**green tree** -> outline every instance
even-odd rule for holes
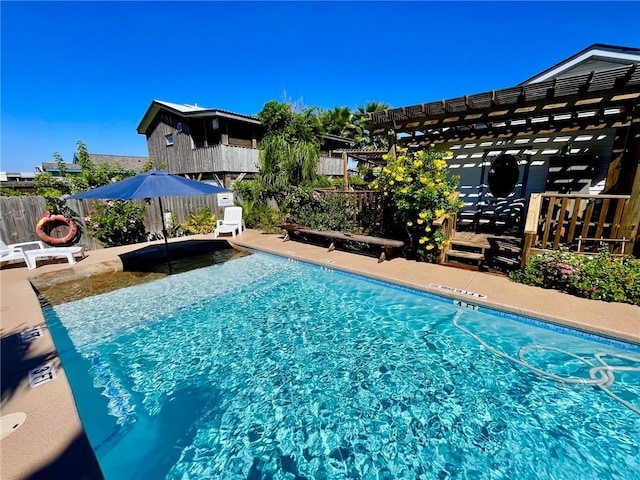
[[[357,132],[354,138],[359,148],[378,149],[384,149],[389,147],[389,140],[386,135],[374,135],[372,131],[373,124],[368,118],[367,114],[391,108],[386,102],[368,101],[365,105],[361,105],[357,107],[356,121],[355,121]]]
[[[52,155],[58,166],[61,175],[56,177],[48,172],[43,172],[36,175],[34,179],[36,194],[44,197],[47,202],[47,209],[54,213],[61,213],[66,214],[64,202],[60,197],[94,188],[135,175],[135,170],[124,170],[121,166],[102,164],[97,166],[92,163],[85,143],[79,140],[77,144],[76,158],[81,170],[79,174],[72,174],[66,169],[66,165],[61,155],[57,152]],[[145,167],[153,164],[150,158]]]
[[[260,144],[260,157],[261,167],[259,181],[261,196],[264,200],[269,197],[282,201],[287,191],[293,186],[311,186],[317,179],[317,164],[320,153],[320,140],[323,130],[315,108],[305,108],[297,113],[293,105],[271,101],[264,105],[263,110],[257,115],[267,130]]]
[[[319,119],[324,129],[325,133],[354,139],[358,131],[356,123],[356,117],[349,107],[340,107],[336,106],[331,110],[324,110],[319,113]]]

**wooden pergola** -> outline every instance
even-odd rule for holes
[[[337,151],[335,153],[342,153],[343,163],[343,190],[348,190],[348,158],[350,157],[358,161],[363,161],[371,164],[378,165],[385,163],[382,156],[388,153],[388,150],[383,150],[379,149],[377,150],[355,149],[346,149]]]
[[[432,144],[480,140],[524,138],[539,134],[569,133],[585,130],[594,132],[612,127],[616,132],[604,192],[611,194],[631,194],[623,232],[626,238],[637,239],[639,235],[640,205],[640,67],[636,64],[579,75],[520,85],[509,88],[433,102],[369,113],[368,117],[373,124],[372,133],[380,135],[392,131],[396,139],[410,148],[423,148]]]
[[[587,129],[630,126],[634,117],[638,120],[637,110],[640,97],[640,70],[637,63],[629,66],[565,78],[561,78],[445,100],[369,113],[368,117],[374,125],[373,134],[385,134],[388,130],[409,135],[408,142],[415,145],[486,138],[498,136],[528,135],[541,131],[560,132]]]

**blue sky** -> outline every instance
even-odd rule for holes
[[[135,129],[153,99],[190,104],[256,115],[267,101],[288,99],[309,106],[331,108],[338,106],[356,107],[370,101],[383,101],[398,107],[513,86],[595,43],[640,48],[640,2],[336,2],[151,2],[0,2],[1,34],[1,170],[31,172],[58,151],[66,161],[72,161],[78,139],[85,142],[90,153],[147,156],[146,140]]]

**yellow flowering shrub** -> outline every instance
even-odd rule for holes
[[[385,201],[385,223],[391,234],[397,238],[403,238],[408,247],[407,255],[421,261],[435,261],[439,252],[447,243],[444,231],[440,228],[432,227],[433,221],[444,215],[449,216],[459,210],[463,204],[455,194],[459,181],[459,176],[450,176],[445,158],[451,153],[433,149],[410,152],[405,149],[398,149],[396,157],[386,155],[387,165],[380,170],[375,181],[370,184],[370,188],[382,190]]]

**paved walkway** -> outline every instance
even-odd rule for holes
[[[21,265],[0,269],[0,323],[2,362],[2,416],[16,412],[26,412],[27,421],[0,442],[0,476],[3,480],[26,479],[100,479],[101,474],[77,414],[72,394],[49,333],[38,301],[29,280],[51,281],[64,277],[85,277],[98,272],[123,270],[122,255],[142,249],[140,244],[88,252],[86,258],[71,266],[65,262],[46,264],[30,271]],[[448,292],[453,297],[467,303],[479,304],[527,315],[640,344],[640,307],[581,299],[556,292],[512,283],[507,278],[489,274],[413,262],[399,258],[379,264],[376,258],[339,251],[327,252],[325,248],[292,241],[283,243],[282,237],[249,230],[236,238],[234,244],[306,261],[440,294]],[[28,370],[52,361],[58,374],[55,380],[33,388],[29,387]],[[42,327],[42,336],[26,344],[22,344],[20,332],[36,326]],[[171,245],[179,249],[188,240],[213,240],[212,236],[194,236],[187,239],[173,239]],[[153,242],[142,246],[148,251],[150,246],[162,253],[162,242]]]

